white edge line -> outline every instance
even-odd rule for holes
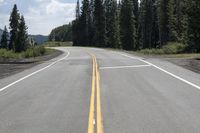
[[[107,67],[100,67],[101,70],[108,69],[117,69],[130,68],[135,68],[148,67],[152,65],[147,64],[149,65],[141,65],[127,66],[121,66]]]
[[[63,60],[67,58],[70,54],[69,50],[68,52],[67,50],[67,55],[64,57],[52,63],[47,66],[32,73],[24,77],[19,79],[8,85],[0,89],[0,93],[1,92],[10,87],[28,78],[46,69],[50,67]]]
[[[125,54],[119,53],[121,55],[132,59],[136,59],[141,61],[154,67],[167,74],[175,78],[181,80],[179,81],[185,82],[185,83],[190,85],[200,90],[200,86],[199,86],[195,84],[180,77],[172,73],[167,71],[168,70],[164,70],[164,69],[157,66],[151,63],[140,58],[136,58]]]

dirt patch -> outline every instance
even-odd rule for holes
[[[64,52],[56,50],[54,50],[56,51],[50,54],[38,57],[26,59],[10,59],[8,60],[0,59],[0,79],[7,77],[20,72],[25,70],[26,69],[30,68],[43,62],[54,58],[62,54]]]
[[[192,58],[188,59],[167,59],[168,61],[173,63],[179,66],[183,67],[192,71],[200,74],[200,59],[198,58]]]
[[[155,58],[165,60],[177,65],[192,71],[200,74],[200,59],[199,54],[197,55],[192,55],[194,54],[188,55],[182,55],[180,54],[180,58],[176,58],[179,57],[179,55],[146,55],[134,52],[132,52],[128,51],[130,52],[124,51],[130,54],[132,54],[142,57],[146,59],[151,58]],[[184,56],[186,57],[181,57]]]

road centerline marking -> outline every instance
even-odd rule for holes
[[[157,66],[158,65],[154,65],[154,64],[144,60],[140,58],[136,58],[128,55],[126,54],[118,53],[121,55],[132,59],[136,59],[150,65],[159,70],[175,78],[176,79],[177,79],[195,88],[199,90],[200,90],[200,86],[199,86],[196,84],[184,79],[183,78],[172,73],[162,68]]]
[[[95,57],[96,67],[96,100],[97,98],[96,104],[97,102],[96,107],[97,105],[96,110],[97,114],[96,112],[97,116],[97,133],[103,133],[103,122],[102,118],[101,103],[101,99],[100,92],[101,94],[100,89],[100,75],[97,62],[96,58]]]
[[[88,128],[88,133],[94,133],[94,127],[95,121],[94,117],[95,109],[94,111],[95,99],[95,63],[93,55],[91,55],[92,59],[92,65],[93,63],[92,68],[92,87],[91,85],[92,89],[91,91],[90,106],[89,113]]]
[[[93,64],[92,67],[93,65],[92,76],[92,86],[90,102],[89,116],[88,125],[88,129],[87,133],[103,133],[103,124],[101,108],[100,87],[100,78],[99,69],[96,58],[94,55],[89,53],[91,55]],[[95,110],[96,112],[96,122],[95,119]],[[95,128],[95,123],[96,125],[96,131]],[[95,107],[96,104],[96,109]],[[96,102],[95,100],[96,98]]]
[[[138,65],[124,66],[120,66],[106,67],[100,67],[99,69],[103,70],[106,69],[117,69],[130,68],[139,68],[146,67],[150,67],[152,65],[147,64],[149,65]]]
[[[54,62],[45,67],[38,70],[28,75],[17,80],[2,88],[0,88],[0,92],[1,92],[10,87],[28,78],[37,74],[38,73],[39,73],[48,68],[49,68],[59,62],[67,58],[70,54],[69,50],[68,52],[67,50],[67,55],[64,57],[58,60],[57,60]]]

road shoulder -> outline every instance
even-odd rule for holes
[[[56,51],[54,52],[53,53],[38,57],[26,59],[22,59],[8,62],[0,62],[0,79],[2,79],[18,73],[30,68],[31,68],[37,65],[42,63],[43,62],[50,60],[57,57],[62,54],[63,54],[63,52],[58,50],[54,50]]]

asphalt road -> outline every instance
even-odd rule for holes
[[[97,133],[175,133],[200,133],[200,75],[165,61],[157,59],[144,59],[121,52],[92,48],[56,48],[64,51],[64,54],[54,59],[9,77],[0,80],[0,133]]]

